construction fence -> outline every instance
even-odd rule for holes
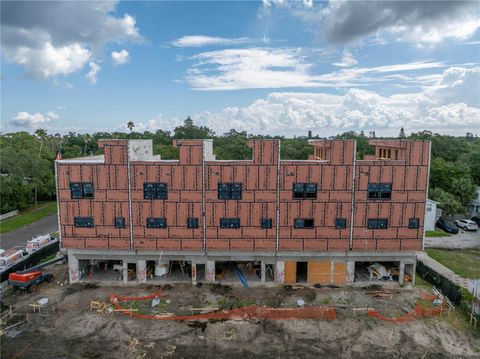
[[[227,310],[221,310],[198,314],[186,315],[177,315],[170,313],[148,314],[138,313],[136,310],[122,307],[122,303],[134,301],[142,301],[153,300],[162,296],[162,290],[158,291],[150,295],[138,297],[130,297],[113,294],[109,297],[110,302],[116,309],[120,313],[133,317],[147,319],[152,319],[168,321],[187,321],[223,319],[228,320],[267,319],[279,320],[302,319],[310,319],[333,320],[337,319],[337,311],[335,307],[313,307],[287,308],[277,308],[253,305]],[[419,318],[440,316],[448,310],[443,301],[436,307],[426,307],[418,302],[414,308],[404,315],[397,317],[388,317],[383,315],[379,312],[372,308],[367,308],[367,315],[384,321],[398,323],[408,322]],[[420,294],[420,299],[431,302],[440,299],[438,295],[426,293],[422,291]]]
[[[122,307],[121,302],[152,300],[162,296],[162,291],[160,290],[150,295],[141,297],[123,297],[112,294],[109,301],[123,314],[138,318],[164,320],[169,321],[187,321],[204,320],[225,319],[236,320],[259,319],[290,320],[288,319],[311,319],[336,320],[336,309],[332,307],[311,307],[289,308],[276,308],[253,305],[229,310],[223,310],[206,313],[190,315],[156,314],[141,314]]]

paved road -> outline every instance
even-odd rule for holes
[[[468,232],[460,230],[458,234],[450,237],[426,237],[424,243],[426,248],[438,248],[453,249],[476,248],[480,248],[480,230],[473,232]]]
[[[42,235],[58,231],[58,227],[57,214],[53,214],[44,218],[39,221],[26,226],[14,231],[1,235],[0,242],[0,247],[3,249],[7,249],[11,248],[15,246],[26,246],[26,242],[33,237],[38,235]]]

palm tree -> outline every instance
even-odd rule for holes
[[[131,121],[130,120],[127,124],[127,127],[130,131],[130,139],[132,134],[133,129],[135,126],[135,124]]]

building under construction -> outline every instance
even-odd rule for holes
[[[103,140],[98,143],[105,155],[56,161],[56,171],[59,225],[62,245],[68,250],[71,282],[94,280],[98,281],[136,283],[176,281],[209,282],[233,282],[242,277],[250,283],[311,283],[342,285],[371,280],[371,264],[390,269],[390,277],[402,283],[406,279],[414,281],[416,254],[423,246],[425,205],[427,195],[431,143],[427,141],[387,140],[370,140],[376,153],[357,160],[355,140],[310,140],[315,152],[308,160],[281,160],[279,140],[250,140],[249,145],[254,153],[251,160],[216,160],[213,154],[212,140],[176,140],[173,145],[179,149],[179,160],[163,160],[153,154],[151,140]]]

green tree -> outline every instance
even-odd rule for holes
[[[296,139],[282,139],[281,144],[281,158],[289,160],[307,160],[309,156],[315,152],[313,146],[309,145],[307,139],[302,139],[298,138]]]
[[[466,207],[476,196],[476,186],[470,178],[466,177],[461,177],[457,178],[453,178],[451,184],[451,192],[462,205]]]
[[[184,126],[179,126],[174,129],[174,133],[173,138],[176,139],[209,139],[215,137],[215,132],[207,127],[203,126],[196,126],[193,121],[189,116],[184,122]]]
[[[478,146],[472,146],[472,151],[468,156],[465,161],[470,167],[470,171],[473,181],[474,182],[476,186],[480,186],[480,145],[476,145]]]
[[[214,141],[214,152],[217,159],[227,160],[244,159],[252,159],[252,150],[248,146],[248,136],[246,131],[238,132],[232,128],[230,131],[226,133],[219,137],[216,137]]]
[[[433,188],[429,193],[430,198],[440,203],[439,206],[443,211],[443,215],[452,215],[465,212],[465,207],[456,199],[454,195],[439,188]]]
[[[127,124],[127,128],[129,129],[130,133],[130,139],[132,134],[133,129],[135,126],[133,122],[131,121],[130,120]]]

